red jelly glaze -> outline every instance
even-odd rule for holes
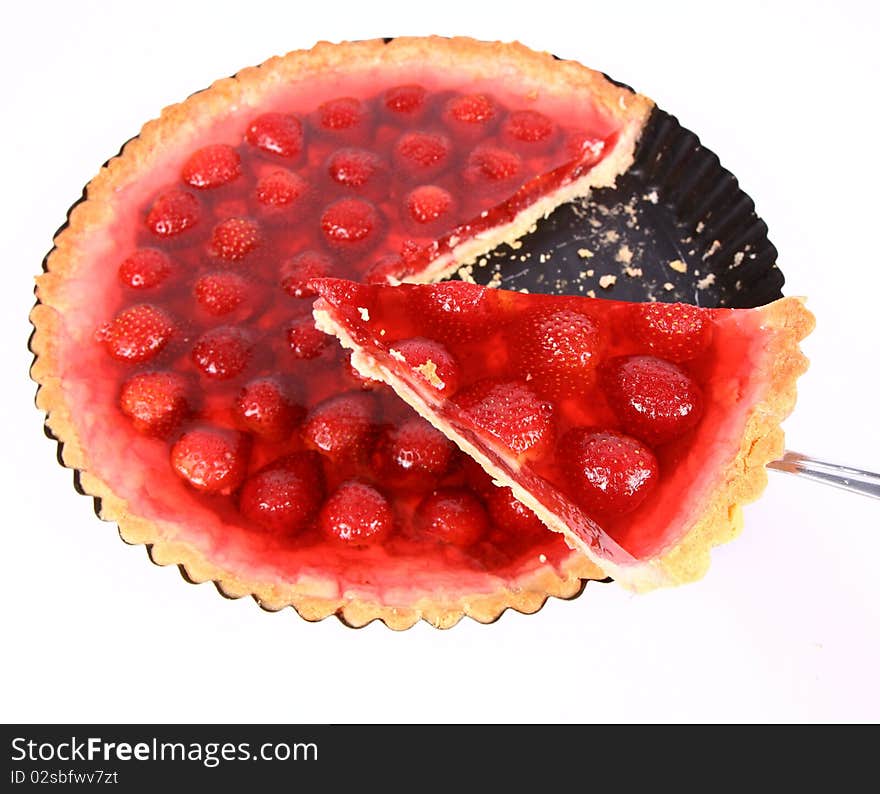
[[[523,531],[536,518],[487,497],[495,487],[466,468],[462,454],[389,391],[357,376],[335,342],[312,326],[313,278],[328,276],[384,281],[418,270],[460,242],[511,219],[541,196],[584,173],[583,157],[569,146],[574,131],[534,110],[508,107],[492,93],[429,89],[414,83],[385,86],[368,95],[345,91],[302,109],[272,108],[242,121],[239,144],[204,139],[139,209],[137,245],[119,259],[118,297],[96,339],[105,347],[108,371],[118,382],[121,425],[168,445],[168,478],[181,477],[196,499],[221,517],[230,542],[271,537],[272,548],[309,551],[356,552],[361,566],[384,546],[401,560],[431,557],[437,566],[492,572],[515,571],[540,552],[557,565],[571,554],[559,537],[549,533]],[[459,348],[443,348],[418,333],[399,343],[400,352],[442,396],[460,390]],[[480,331],[460,310],[474,308],[467,296],[453,295],[424,308],[427,316],[463,343]],[[432,521],[418,518],[430,506]],[[615,138],[603,125],[606,144]],[[539,401],[537,424],[545,418]]]
[[[329,279],[312,283],[354,341],[402,376],[448,422],[553,510],[563,514],[579,508],[597,533],[593,540],[602,554],[601,531],[634,556],[652,552],[664,539],[656,535],[633,536],[631,516],[650,507],[665,473],[674,474],[677,462],[687,456],[704,412],[703,384],[709,379],[718,356],[708,342],[714,334],[714,311],[672,307],[646,314],[640,305],[566,296],[524,295],[458,282],[419,287],[358,285]],[[536,518],[526,513],[518,517],[498,494],[484,499],[496,524],[514,535]],[[661,344],[690,360],[676,364],[653,355]],[[445,381],[453,386],[447,394],[436,385]],[[634,334],[634,324],[646,330]],[[369,307],[365,314],[355,307]]]

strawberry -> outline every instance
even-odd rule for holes
[[[254,221],[247,218],[235,217],[226,219],[215,226],[212,234],[211,251],[215,256],[227,261],[239,261],[260,246],[262,242],[262,235],[259,225]]]
[[[475,185],[490,185],[508,182],[516,177],[520,172],[522,164],[521,159],[516,153],[495,145],[484,144],[478,146],[470,153],[464,173],[465,181]]]
[[[234,181],[241,173],[241,162],[240,157],[234,148],[225,144],[212,144],[199,149],[190,156],[184,165],[182,171],[182,177],[184,181],[193,187],[203,189],[220,187]]]
[[[537,387],[555,397],[576,394],[584,390],[590,382],[599,360],[602,348],[602,336],[596,323],[587,315],[564,309],[553,311],[539,310],[520,320],[512,331],[511,347],[523,377],[534,378]]]
[[[410,273],[414,272],[415,270],[428,264],[432,256],[431,245],[423,245],[412,239],[404,239],[400,245],[399,252],[400,256]]]
[[[171,464],[175,472],[197,490],[212,493],[229,494],[237,488],[245,478],[247,468],[248,446],[245,436],[239,432],[217,427],[202,427],[188,431],[179,438],[171,449]]]
[[[553,435],[553,406],[539,398],[523,381],[506,381],[490,378],[477,382],[456,396],[455,402],[468,420],[478,428],[494,437],[516,455],[520,455],[550,441]]]
[[[313,408],[307,416],[303,428],[303,437],[307,445],[337,462],[355,457],[361,457],[366,454],[373,440],[376,430],[374,423],[375,405],[373,398],[363,391],[346,393],[328,398]]]
[[[552,138],[555,132],[555,126],[552,120],[542,113],[532,110],[512,111],[503,124],[503,134],[517,142],[533,144],[544,142]]]
[[[379,455],[382,461],[382,467],[393,480],[411,475],[416,479],[440,477],[447,471],[455,451],[455,445],[441,433],[420,417],[415,416],[390,429],[385,435]]]
[[[331,343],[332,338],[315,327],[313,318],[309,315],[293,322],[287,329],[287,340],[289,348],[295,357],[302,359],[313,359],[320,355],[325,348]]]
[[[149,360],[163,350],[175,332],[175,323],[164,309],[148,304],[138,304],[123,311],[99,330],[97,336],[106,346],[111,356],[118,360],[133,363]]]
[[[404,202],[410,216],[416,223],[424,225],[433,223],[450,214],[454,208],[454,200],[451,194],[443,188],[432,185],[423,185],[412,190],[406,197]]]
[[[182,190],[171,189],[158,196],[154,201],[148,213],[146,220],[147,225],[154,235],[161,238],[170,238],[180,234],[194,227],[201,220],[202,210],[199,200],[192,194]]]
[[[547,533],[547,529],[531,509],[515,498],[510,487],[493,487],[483,496],[493,523],[499,528],[508,531],[519,538]]]
[[[324,496],[324,480],[318,456],[311,452],[302,452],[286,456],[269,464],[245,481],[239,496],[239,509],[244,516],[268,531],[279,534],[292,534],[306,527],[318,513]]]
[[[486,532],[489,524],[486,512],[480,499],[469,490],[462,488],[443,488],[435,491],[425,497],[416,509],[415,526],[422,536],[463,548],[471,546],[481,539]]]
[[[387,170],[381,158],[371,151],[354,148],[342,148],[333,153],[327,162],[327,171],[331,179],[337,184],[355,190],[359,190],[369,187],[375,188],[378,183],[387,190],[388,180]]]
[[[330,131],[339,131],[348,130],[360,126],[366,120],[367,110],[357,98],[343,97],[323,103],[318,107],[318,117],[320,126],[324,129]]]
[[[574,428],[564,435],[558,444],[557,457],[564,465],[567,485],[577,500],[588,510],[605,515],[622,515],[636,509],[655,486],[659,475],[658,463],[652,451],[637,439],[612,431],[595,431],[588,428]]]
[[[325,279],[316,279],[310,282],[310,286],[329,303],[333,306],[345,310],[353,307],[363,307],[368,309],[374,305],[375,299],[375,288],[371,286],[336,278],[327,278]]]
[[[242,388],[237,397],[234,406],[235,415],[242,428],[271,441],[282,441],[289,437],[295,425],[302,419],[304,412],[302,407],[292,402],[279,382],[272,378],[267,377],[251,381]]]
[[[431,388],[448,397],[455,393],[459,386],[459,366],[452,354],[439,342],[419,337],[394,342],[392,349],[402,356],[407,366],[411,368],[414,374],[427,383]]]
[[[400,255],[392,253],[383,255],[374,264],[370,266],[364,274],[362,280],[368,284],[374,285],[389,284],[389,278],[401,279],[407,272],[407,267]]]
[[[359,250],[375,242],[376,233],[381,223],[381,217],[374,205],[360,198],[342,198],[330,204],[321,215],[320,224],[326,239],[331,245],[344,250]]]
[[[308,250],[300,253],[283,265],[281,271],[281,283],[282,287],[288,295],[298,298],[308,298],[313,297],[317,294],[315,290],[309,283],[312,279],[326,277],[333,271],[335,267],[332,259],[325,254],[312,250]]]
[[[587,166],[592,166],[600,160],[605,150],[605,143],[602,139],[587,131],[576,129],[567,134],[565,142],[565,150],[569,159],[577,159]]]
[[[414,316],[420,317],[426,330],[452,341],[468,340],[483,332],[490,317],[491,307],[487,288],[476,284],[454,281],[433,285],[430,289],[410,291],[408,300]]]
[[[626,432],[652,444],[661,444],[683,435],[698,423],[702,413],[703,398],[701,388],[687,373],[671,362],[649,356],[630,356],[613,359],[602,370],[602,384],[611,405]]]
[[[384,99],[385,107],[393,113],[411,117],[419,115],[425,108],[427,93],[426,89],[419,85],[413,84],[407,84],[394,87],[385,92]]]
[[[257,182],[255,192],[256,198],[264,207],[272,209],[286,209],[301,202],[308,196],[310,191],[308,182],[298,174],[281,169],[270,172],[261,177]]]
[[[120,265],[118,271],[118,279],[124,286],[136,289],[149,289],[157,286],[166,280],[172,270],[171,259],[163,252],[154,248],[140,248],[128,256]]]
[[[659,357],[678,363],[696,358],[707,349],[711,341],[713,330],[712,322],[706,312],[687,304],[668,304],[659,302],[642,304],[632,316],[631,325],[636,337],[648,347],[650,351]]]
[[[194,287],[194,294],[199,304],[211,315],[220,316],[230,313],[240,306],[246,299],[248,291],[248,282],[239,274],[227,271],[218,271],[203,275],[196,280]]]
[[[303,129],[300,120],[291,114],[272,112],[262,114],[253,120],[246,130],[245,137],[249,144],[257,147],[265,152],[278,155],[285,158],[296,158],[303,149]]]
[[[393,531],[393,515],[390,505],[384,496],[372,486],[356,481],[347,481],[341,485],[327,501],[321,511],[319,521],[321,529],[326,536],[349,545],[356,546],[366,545],[383,541]]]
[[[239,328],[231,326],[220,326],[204,333],[195,343],[191,352],[191,358],[196,366],[206,377],[217,380],[226,380],[236,377],[244,371],[251,358],[252,342],[248,335]]]
[[[188,381],[180,374],[164,371],[138,373],[127,379],[123,384],[120,395],[120,410],[131,420],[133,425],[138,431],[149,435],[164,436],[174,429],[191,412]]]
[[[486,128],[495,118],[498,111],[495,102],[487,94],[470,94],[452,97],[446,104],[443,111],[443,119],[454,126],[471,126],[481,130]]]
[[[443,170],[449,163],[452,145],[448,137],[443,134],[413,131],[403,134],[394,145],[392,157],[396,170],[413,178],[423,179],[435,176]]]

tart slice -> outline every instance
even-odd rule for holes
[[[320,45],[251,67],[165,110],[98,173],[57,240],[38,280],[32,345],[39,404],[86,492],[100,499],[102,517],[116,521],[126,541],[147,544],[155,561],[181,565],[193,581],[215,580],[227,595],[251,594],[271,610],[291,605],[311,620],[335,614],[357,625],[379,618],[400,629],[422,618],[447,627],[466,614],[488,622],[509,607],[535,612],[549,595],[570,596],[599,571],[541,526],[511,498],[483,498],[488,479],[387,389],[362,382],[335,344],[313,327],[310,279],[320,274],[381,283],[437,279],[503,241],[511,241],[559,203],[612,182],[628,165],[653,103],[591,70],[514,44],[430,37]]]
[[[761,308],[745,310],[704,309],[682,304],[635,304],[578,297],[521,294],[456,281],[433,285],[372,286],[325,278],[312,283],[320,296],[314,310],[317,326],[353,350],[352,363],[362,375],[381,380],[456,444],[570,544],[611,576],[635,591],[688,581],[701,577],[708,565],[710,548],[735,536],[741,525],[740,505],[756,498],[766,484],[765,464],[782,453],[783,435],[779,423],[794,407],[796,380],[808,363],[797,346],[814,324],[801,299],[785,298]]]

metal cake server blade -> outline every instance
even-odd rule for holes
[[[880,474],[837,464],[821,461],[793,451],[786,451],[781,459],[768,464],[768,468],[778,471],[794,474],[848,491],[880,499]]]

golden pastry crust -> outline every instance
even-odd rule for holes
[[[196,142],[202,130],[233,107],[257,106],[282,86],[332,73],[353,75],[371,68],[411,64],[455,71],[478,78],[496,78],[501,73],[512,73],[525,94],[567,97],[574,92],[585,93],[608,116],[620,124],[621,132],[614,158],[597,173],[600,181],[580,181],[577,193],[558,194],[553,205],[543,203],[538,214],[544,214],[567,198],[587,193],[591,184],[608,184],[631,164],[636,142],[653,105],[649,99],[613,85],[599,73],[574,62],[556,60],[549,53],[538,53],[518,43],[482,42],[471,39],[429,37],[330,44],[322,41],[309,51],[292,52],[214,83],[210,88],[164,110],[103,167],[87,187],[85,199],[71,210],[67,225],[56,238],[43,274],[37,277],[37,303],[30,316],[35,329],[30,345],[35,358],[30,375],[38,383],[37,406],[47,413],[46,425],[61,444],[63,464],[79,471],[82,490],[100,500],[100,517],[117,523],[126,542],[147,545],[155,563],[180,565],[187,578],[195,582],[214,581],[222,592],[233,597],[252,594],[263,607],[274,610],[291,604],[308,621],[335,614],[356,627],[378,618],[394,629],[408,628],[421,618],[436,626],[449,627],[466,614],[484,623],[494,620],[507,608],[534,613],[550,595],[566,598],[578,593],[584,580],[604,576],[587,558],[572,556],[560,573],[545,565],[502,590],[438,603],[425,601],[402,608],[336,598],[318,598],[308,584],[285,587],[246,579],[209,561],[198,549],[172,538],[169,525],[144,519],[98,475],[77,429],[63,384],[63,363],[58,340],[69,305],[64,284],[77,275],[87,260],[89,240],[117,219],[115,198],[119,191],[147,176],[168,152]],[[502,236],[484,242],[494,245],[520,237],[537,216],[533,214],[505,229]],[[446,270],[428,274],[437,279],[461,263],[451,259]],[[455,255],[471,258],[477,255],[472,247]]]
[[[734,538],[742,528],[741,506],[760,497],[767,483],[766,465],[781,456],[785,439],[780,424],[792,411],[796,397],[796,381],[807,369],[808,362],[798,345],[814,328],[814,319],[801,298],[784,298],[753,311],[761,313],[763,328],[770,332],[770,344],[763,357],[771,368],[762,393],[748,413],[736,457],[726,466],[717,472],[713,484],[705,490],[701,502],[692,509],[693,522],[671,546],[652,559],[625,565],[616,564],[600,557],[570,529],[560,517],[547,508],[444,420],[412,385],[354,341],[343,325],[334,319],[332,307],[322,299],[316,302],[314,312],[317,328],[337,337],[344,347],[352,350],[352,364],[363,376],[383,381],[424,418],[455,442],[466,454],[475,459],[498,484],[511,487],[515,496],[537,514],[548,528],[562,534],[570,547],[580,551],[604,572],[629,589],[639,592],[694,581],[702,577],[709,567],[711,548]]]
[[[774,331],[766,358],[772,368],[762,397],[750,412],[737,456],[720,474],[715,488],[703,506],[701,516],[684,537],[657,560],[663,584],[685,583],[701,578],[709,567],[711,549],[734,538],[742,529],[741,506],[757,499],[767,485],[766,465],[782,456],[784,448],[784,434],[779,424],[793,411],[797,394],[796,381],[807,369],[809,363],[798,345],[815,327],[815,318],[806,308],[802,298],[792,297],[778,300],[757,310],[762,314],[764,326]],[[650,589],[649,581],[634,579],[631,586],[637,590]]]

